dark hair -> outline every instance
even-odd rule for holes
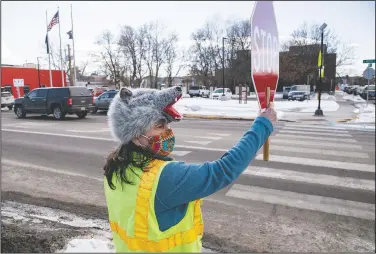
[[[137,146],[131,141],[127,144],[123,144],[117,149],[109,154],[105,165],[103,168],[105,172],[104,175],[106,176],[109,187],[114,190],[116,188],[112,181],[113,175],[115,173],[122,183],[130,184],[134,184],[127,176],[126,171],[129,170],[137,176],[140,177],[134,170],[133,167],[141,168],[143,171],[146,167],[153,158],[152,153]]]

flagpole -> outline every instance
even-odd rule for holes
[[[76,86],[76,80],[77,82],[76,75],[76,66],[75,49],[75,45],[74,41],[75,35],[73,31],[73,19],[72,4],[71,5],[71,24],[72,38],[73,54],[73,62],[74,62],[73,66],[74,76],[73,81],[73,85]]]
[[[60,26],[61,20],[60,16],[59,7],[58,8],[59,16],[58,14],[59,22],[59,31],[60,45],[60,49],[61,71],[62,83],[62,87],[66,86],[65,85],[64,78],[63,61],[62,49],[61,36],[61,31]]]
[[[51,67],[50,54],[48,49],[47,55],[48,53],[49,67],[49,73],[50,83],[50,87],[54,86],[52,84],[52,76]],[[47,9],[46,11],[46,28],[47,36],[46,34],[47,38],[47,46],[49,50],[49,46],[48,31],[48,24]]]

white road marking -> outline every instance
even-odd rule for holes
[[[7,166],[24,168],[28,168],[32,169],[37,170],[54,173],[68,175],[73,176],[84,177],[99,181],[103,181],[103,178],[99,178],[86,175],[67,171],[63,169],[56,169],[48,167],[41,166],[39,165],[35,165],[28,163],[19,162],[19,161],[2,158],[1,162],[2,166],[2,167]]]
[[[82,133],[90,133],[105,132],[109,132],[109,129],[107,128],[103,128],[105,129],[91,130],[77,130],[71,129],[73,130],[65,130],[69,132]]]
[[[278,132],[283,133],[287,133],[298,134],[313,135],[328,136],[349,137],[353,137],[350,134],[346,133],[328,133],[327,131],[322,133],[323,132],[310,132],[304,131],[286,130],[283,129]]]
[[[328,160],[314,159],[306,158],[294,157],[275,155],[271,154],[269,158],[269,161],[294,164],[310,166],[321,167],[325,167],[350,170],[356,171],[371,172],[375,172],[375,165],[368,164],[354,163],[338,161]],[[263,160],[263,156],[264,155],[260,154],[256,156],[257,161],[258,160]]]
[[[334,130],[322,129],[306,127],[300,128],[294,127],[290,127],[286,126],[282,128],[288,130],[301,131],[318,132],[322,132],[329,133],[327,132],[334,133],[348,133],[348,131],[344,130]]]
[[[183,141],[189,143],[204,145],[207,145],[211,143],[213,141]]]
[[[371,180],[359,179],[347,177],[341,177],[329,175],[321,174],[317,174],[304,172],[294,171],[282,169],[276,169],[272,168],[260,167],[251,166],[246,169],[243,174],[253,176],[265,177],[270,178],[295,181],[314,184],[333,186],[349,188],[354,189],[366,190],[375,192],[375,181]]]
[[[305,150],[305,147],[313,147],[315,148],[320,147],[325,148],[323,147],[339,148],[356,149],[361,150],[362,148],[360,145],[331,142],[321,142],[323,141],[317,142],[312,142],[304,140],[293,140],[281,139],[278,135],[270,138],[270,148],[273,144],[290,145],[304,146],[300,148]]]
[[[306,148],[302,149],[301,147],[285,146],[273,145],[271,146],[270,147],[270,151],[277,151],[292,152],[299,153],[316,154],[324,156],[346,157],[361,158],[369,158],[369,154],[365,153],[350,151],[344,151],[324,149],[310,148]]]
[[[208,139],[215,140],[219,140],[223,138],[221,137],[217,137],[203,136],[193,136],[196,138]]]
[[[345,142],[351,143],[355,143],[358,142],[354,139],[344,138],[338,138],[322,137],[318,137],[310,135],[298,135],[284,134],[280,134],[278,133],[274,136],[278,136],[280,138],[290,138],[299,140],[302,139],[319,140],[326,141]]]
[[[220,133],[216,133],[210,132],[210,135],[215,135],[225,137],[229,136],[232,134]]]
[[[184,156],[192,152],[193,151],[174,151],[170,154],[173,156]]]
[[[291,207],[328,213],[365,219],[370,220],[375,220],[375,205],[366,203],[352,201],[320,196],[314,195],[304,194],[287,191],[263,188],[254,186],[249,186],[234,184],[232,188],[227,192],[226,196],[249,200]]]

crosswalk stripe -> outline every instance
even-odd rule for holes
[[[324,129],[310,128],[306,127],[302,128],[292,127],[283,127],[284,131],[285,129],[288,130],[300,131],[317,132],[321,132],[328,133],[329,131],[328,129]],[[342,130],[331,130],[330,133],[348,133],[348,131]]]
[[[323,141],[317,142],[312,142],[304,140],[294,140],[282,139],[278,137],[278,134],[270,139],[270,146],[274,145],[272,144],[276,144],[289,145],[287,144],[294,145],[303,146],[304,148],[300,148],[303,149],[306,147],[314,147],[314,148],[318,147],[322,148],[326,147],[337,148],[345,148],[355,150],[355,149],[360,150],[363,148],[359,145],[351,144],[352,145],[342,143],[330,142],[321,142]]]
[[[314,132],[302,131],[284,130],[285,129],[278,131],[281,133],[286,133],[301,134],[312,135],[329,136],[347,137],[353,137],[350,134],[346,133],[333,133],[323,132],[325,133],[319,132]]]
[[[293,157],[277,155],[270,154],[269,161],[284,163],[296,164],[310,166],[321,167],[325,167],[350,170],[356,171],[371,172],[375,172],[375,165],[356,163],[345,162],[328,160],[313,159],[309,158]],[[263,156],[264,155],[260,154],[256,156],[257,161],[258,160],[263,160]]]
[[[277,134],[279,138],[286,138],[301,139],[322,140],[325,141],[345,142],[351,143],[355,143],[358,142],[354,139],[339,138],[321,137],[301,135],[280,134],[278,132]]]
[[[271,151],[279,151],[290,152],[299,153],[316,154],[326,156],[344,157],[363,158],[369,158],[369,154],[365,153],[350,151],[346,151],[330,150],[326,149],[308,148],[301,149],[300,147],[284,146],[273,145],[269,147]]]
[[[325,125],[314,125],[296,124],[285,124],[286,127],[304,128],[321,129],[326,129],[331,131],[340,130],[348,130],[344,127],[329,126]]]
[[[255,201],[260,201],[266,203],[298,208],[346,216],[355,217],[370,220],[374,220],[375,212],[375,205],[366,203],[352,201],[320,196],[299,193],[258,187],[254,186],[247,186],[238,184],[234,184],[232,188],[227,192],[226,196]]]
[[[285,180],[297,181],[307,183],[325,185],[341,187],[349,188],[354,189],[366,190],[375,192],[375,181],[371,180],[359,179],[347,177],[341,177],[329,175],[321,174],[317,174],[304,172],[294,171],[282,169],[277,169],[271,168],[250,166],[247,170],[245,170],[243,174],[247,175],[271,178]]]

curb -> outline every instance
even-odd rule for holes
[[[185,118],[192,119],[202,119],[221,120],[235,120],[250,121],[254,121],[255,119],[256,118],[242,117],[233,117],[225,116],[207,115],[203,115],[187,114],[183,114],[184,119]],[[297,122],[293,120],[282,119],[277,121],[292,122]]]

